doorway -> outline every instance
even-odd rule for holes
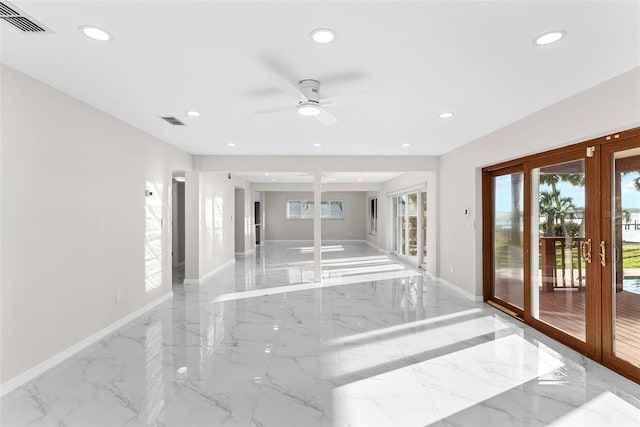
[[[173,277],[172,281],[175,283],[181,283],[184,278],[185,254],[185,178],[182,174],[181,176],[174,176],[172,180],[171,202],[172,210],[172,219],[171,223],[172,229],[172,246],[171,250],[172,260]]]
[[[426,270],[427,242],[427,196],[426,191],[421,190],[417,190],[396,195],[391,197],[392,237],[392,250],[395,254],[404,258],[422,268]]]
[[[489,259],[484,265],[483,279],[485,300],[516,315],[532,326],[563,343],[635,380],[640,381],[640,260],[640,137],[640,129],[636,129],[483,169],[483,214],[486,219],[483,232],[484,252]]]

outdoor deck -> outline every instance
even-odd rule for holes
[[[557,288],[552,292],[540,292],[540,320],[581,339],[584,339],[585,331],[585,292],[576,288]],[[640,294],[623,291],[616,293],[615,324],[616,347],[615,352],[617,356],[640,367]],[[496,296],[508,302],[522,301],[522,281],[511,279],[499,281],[496,288]]]

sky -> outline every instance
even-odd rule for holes
[[[496,198],[496,208],[498,212],[509,212],[511,209],[511,175],[501,176],[496,178],[495,190]],[[633,187],[633,179],[640,177],[640,172],[635,172],[622,176],[622,199],[623,209],[636,208],[640,209],[640,193]],[[560,192],[562,197],[571,197],[575,206],[580,207],[584,207],[584,188],[566,183],[558,183],[556,187]],[[550,191],[550,186],[544,185],[540,187],[540,191]],[[521,199],[521,207],[522,209],[523,199]]]

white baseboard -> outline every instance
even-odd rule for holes
[[[198,279],[184,279],[183,284],[186,285],[197,285],[201,284],[217,273],[231,265],[235,264],[235,256],[234,258],[213,269],[207,273],[202,277]]]
[[[3,396],[28,382],[89,346],[95,343],[141,315],[173,297],[173,293],[171,292],[159,298],[134,311],[113,323],[62,351],[33,367],[0,385],[0,396]]]
[[[445,286],[449,289],[457,293],[466,298],[475,302],[483,302],[483,296],[477,296],[469,292],[450,282],[442,278],[437,278],[437,281]]]
[[[244,256],[249,255],[254,252],[255,252],[255,248],[244,252],[235,252],[235,255],[238,256]]]
[[[381,252],[387,252],[375,244],[371,242],[368,240],[364,240],[362,241],[366,243],[375,249]]]
[[[262,241],[265,243],[269,242],[288,243],[310,242],[313,243],[313,240],[289,240],[270,239]]]
[[[322,239],[321,242],[330,244],[341,243],[365,242],[368,240],[362,239],[342,239],[338,240],[326,239]],[[288,240],[270,239],[268,240],[264,240],[263,242],[291,243],[295,243],[306,242],[313,244],[315,240],[304,239],[306,240]]]

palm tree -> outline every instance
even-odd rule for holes
[[[546,225],[545,236],[550,237],[554,235],[555,217],[555,209],[554,204],[555,197],[553,192],[542,191],[539,195],[539,209],[540,215],[546,216]]]
[[[511,210],[511,244],[515,246],[521,246],[521,233],[522,231],[520,226],[521,212],[520,199],[521,195],[522,175],[521,173],[515,173],[511,175],[511,199],[512,203]]]

